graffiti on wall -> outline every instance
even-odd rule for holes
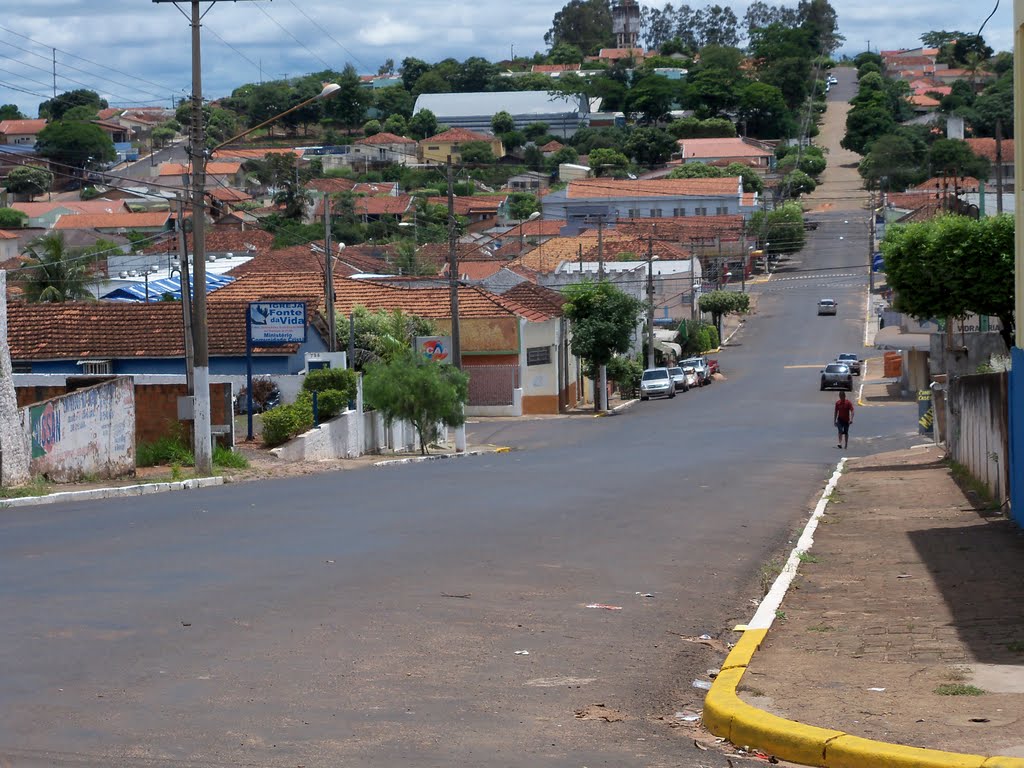
[[[135,413],[134,384],[130,378],[120,378],[51,399],[24,409],[26,429],[31,448],[30,472],[34,475],[42,475],[55,482],[70,482],[88,476],[107,478],[133,473],[135,466]]]

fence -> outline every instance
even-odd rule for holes
[[[73,482],[88,477],[113,478],[133,473],[135,469],[135,434],[136,408],[133,384],[131,378],[118,378],[101,384],[58,396],[21,409],[25,441],[31,447],[30,472],[54,482]]]
[[[967,468],[973,477],[984,484],[996,502],[1002,505],[1009,495],[1008,408],[1008,381],[1007,372],[969,375],[952,378],[946,393],[946,406],[949,417],[947,421],[947,450],[952,459]]]
[[[512,406],[514,402],[514,391],[520,387],[520,367],[515,365],[488,365],[474,366],[466,365],[463,370],[469,377],[469,406]]]

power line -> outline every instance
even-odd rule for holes
[[[327,62],[303,43],[275,19],[260,5],[256,5],[255,7],[290,37],[294,41],[311,55],[322,63],[328,70],[332,69],[332,65]]]
[[[312,18],[299,6],[292,0],[288,2],[294,7],[308,20],[351,57],[351,59],[365,69],[367,69],[366,65],[361,62],[353,53],[331,35],[325,28]]]

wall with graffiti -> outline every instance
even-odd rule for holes
[[[31,447],[30,470],[33,476],[42,476],[54,482],[74,482],[88,477],[109,478],[132,474],[135,470],[135,410],[134,387],[131,378],[119,378],[22,408],[22,422]]]

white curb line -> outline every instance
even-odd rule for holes
[[[508,452],[508,448],[488,451],[480,450],[473,450],[452,454],[429,454],[424,456],[408,457],[400,459],[384,460],[375,463],[371,466],[377,467],[401,465],[430,461],[445,460],[469,456],[474,456],[492,453],[501,453]]]
[[[119,487],[112,487],[73,491],[58,492],[39,496],[31,496],[8,499],[0,499],[0,509],[7,508],[42,505],[73,501],[82,501],[147,495],[182,490],[186,490],[223,485],[225,481],[223,477],[217,476],[169,482],[142,484]]]
[[[776,617],[776,613],[797,572],[801,554],[808,552],[813,544],[813,536],[819,521],[827,506],[830,495],[835,488],[847,459],[840,459],[795,547],[792,551],[785,565],[766,596],[761,602],[754,616],[746,627],[750,629],[769,629]]]

